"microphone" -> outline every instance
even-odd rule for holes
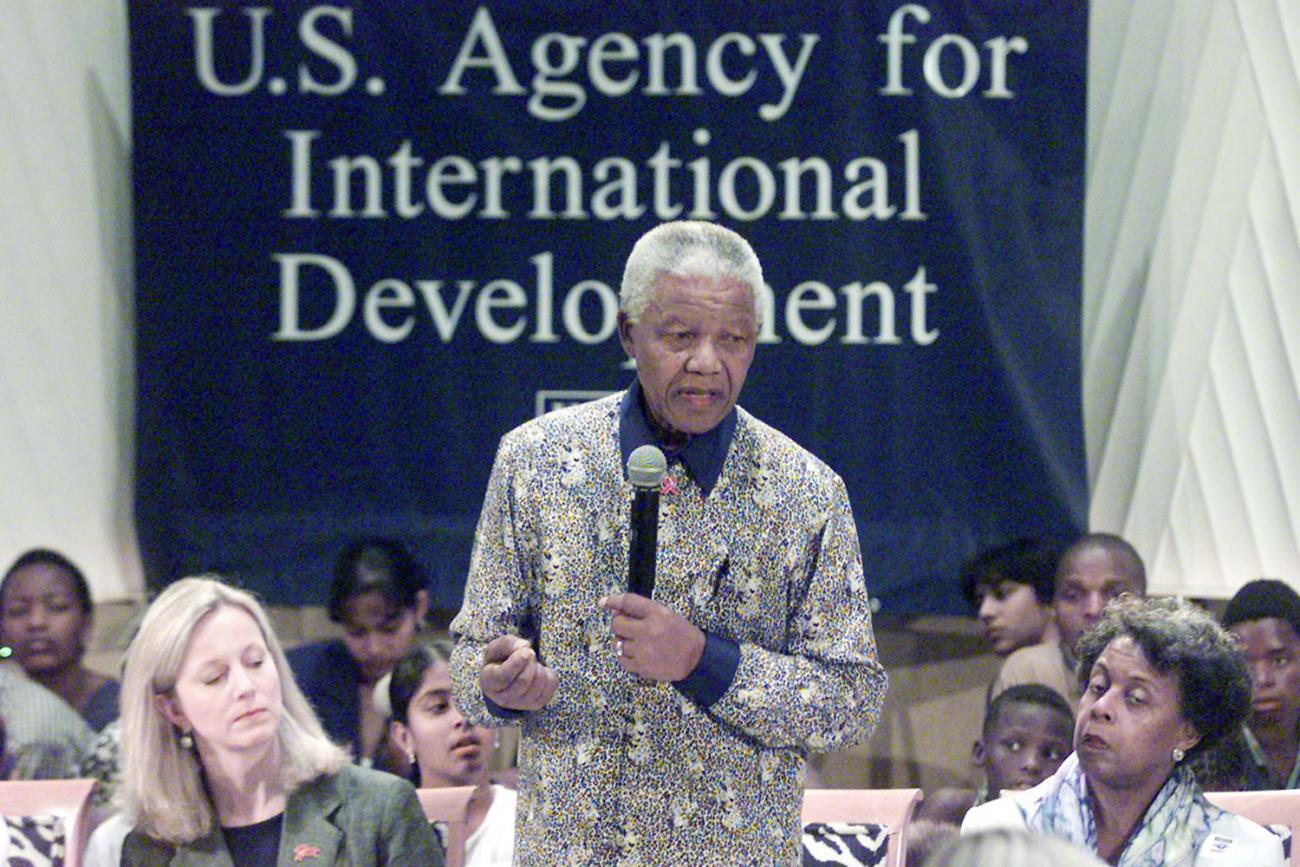
[[[630,515],[628,591],[652,599],[654,587],[657,552],[657,535],[659,515],[659,490],[667,468],[666,459],[659,449],[651,445],[643,445],[634,450],[629,457],[627,467],[628,477],[634,491]]]

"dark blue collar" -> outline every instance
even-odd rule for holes
[[[715,428],[703,434],[690,436],[685,446],[675,451],[669,450],[657,441],[646,419],[639,381],[635,379],[625,394],[620,407],[619,438],[623,472],[626,479],[627,459],[635,448],[648,444],[657,446],[663,450],[670,466],[678,461],[684,464],[701,488],[703,496],[707,498],[721,473],[737,425],[737,413],[734,407]]]

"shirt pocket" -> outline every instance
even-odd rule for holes
[[[696,624],[706,631],[744,643],[752,643],[777,652],[784,649],[787,639],[785,585],[779,560],[767,551],[742,545],[720,546],[706,566],[695,576],[693,598],[698,617]]]

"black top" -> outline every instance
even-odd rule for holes
[[[360,751],[360,722],[361,718],[359,688],[362,677],[361,669],[339,638],[299,646],[286,653],[295,681],[316,712],[328,736],[337,743],[349,744],[357,755]]]
[[[277,860],[284,814],[280,813],[273,817],[264,821],[241,827],[222,827],[227,849],[235,867],[264,867],[275,864]]]

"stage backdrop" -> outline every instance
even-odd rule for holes
[[[1080,298],[1087,8],[1083,3],[964,2],[590,3],[175,4],[138,1],[130,4],[138,298],[138,518],[147,571],[158,582],[201,569],[233,574],[277,603],[321,602],[334,555],[347,537],[370,532],[404,537],[430,569],[437,603],[458,607],[475,523],[498,438],[545,409],[623,388],[633,378],[614,333],[621,265],[636,237],[660,221],[683,218],[717,221],[746,235],[760,256],[768,283],[760,345],[740,403],[822,457],[844,477],[854,505],[870,589],[889,613],[966,611],[954,584],[961,561],[980,548],[1026,534],[1067,536],[1082,529],[1087,511],[1080,389]]]

